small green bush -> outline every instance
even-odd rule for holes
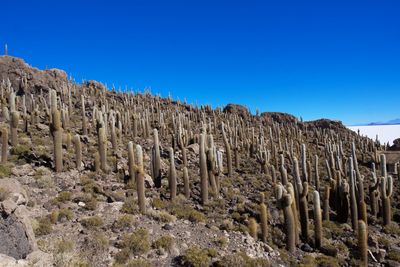
[[[82,219],[81,222],[82,226],[83,226],[89,229],[96,229],[103,226],[104,224],[103,219],[101,217],[97,216],[90,216],[92,217],[87,217]]]
[[[199,248],[200,247],[194,246],[186,250],[182,258],[182,262],[183,266],[190,267],[207,267],[209,266],[211,262],[211,258],[209,255],[208,250]]]
[[[114,222],[112,226],[113,230],[121,231],[123,230],[127,230],[131,229],[134,224],[135,224],[135,220],[133,216],[129,214],[124,214],[114,221]]]
[[[150,244],[149,240],[148,231],[142,228],[137,230],[131,234],[127,234],[123,236],[122,245],[124,248],[128,248],[131,252],[132,253],[136,255],[147,252],[150,248]]]
[[[51,220],[49,216],[43,216],[45,217],[38,218],[36,222],[37,223],[33,225],[33,229],[36,236],[41,236],[49,234],[52,232],[52,224]]]
[[[153,242],[153,248],[158,249],[163,249],[166,251],[170,252],[172,248],[174,245],[174,239],[172,236],[168,235],[163,235],[165,236],[161,236],[160,238]]]

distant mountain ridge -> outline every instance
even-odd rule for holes
[[[386,122],[374,122],[361,124],[353,125],[356,126],[368,126],[385,125],[399,125],[400,123],[400,118],[395,119],[391,120],[390,120]]]

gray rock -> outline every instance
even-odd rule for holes
[[[24,226],[13,213],[12,215],[0,216],[0,253],[10,256],[16,259],[23,259],[31,252],[31,248]]]
[[[6,200],[0,203],[0,210],[1,214],[8,216],[9,215],[14,212],[17,207],[17,204],[13,201],[9,199],[6,199]]]

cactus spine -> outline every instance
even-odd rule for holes
[[[144,176],[143,155],[142,148],[140,145],[136,145],[135,153],[136,167],[136,171],[135,175],[136,179],[136,183],[138,198],[138,203],[140,212],[143,214],[146,212],[145,201],[145,195]]]

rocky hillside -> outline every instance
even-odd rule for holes
[[[283,113],[264,113],[254,116],[244,107],[231,104],[223,109],[213,109],[207,106],[196,107],[181,102],[144,93],[122,93],[114,91],[93,80],[78,84],[69,81],[64,71],[54,69],[42,71],[31,67],[20,59],[4,56],[0,58],[1,136],[0,193],[0,266],[368,266],[398,266],[400,262],[398,178],[400,171],[388,173],[380,144],[347,130],[340,122],[325,120],[302,122],[293,116]]]

